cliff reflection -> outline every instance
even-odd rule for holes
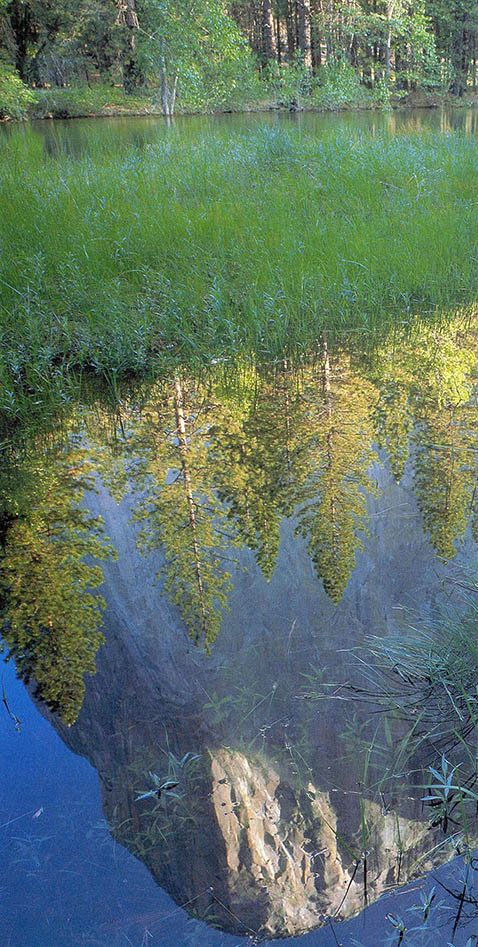
[[[442,328],[423,326],[364,347],[321,343],[312,359],[298,366],[214,366],[206,377],[180,372],[109,410],[102,405],[74,410],[60,435],[35,439],[13,458],[20,474],[13,482],[10,463],[3,472],[3,635],[20,675],[36,681],[45,713],[71,748],[87,757],[99,772],[105,815],[117,839],[139,856],[175,900],[226,930],[265,937],[293,935],[317,927],[328,918],[348,918],[387,889],[439,864],[476,837],[471,817],[467,838],[449,837],[422,807],[424,772],[435,751],[423,741],[419,757],[406,750],[406,724],[397,714],[374,716],[368,705],[341,700],[343,687],[359,680],[353,650],[369,635],[407,634],[406,605],[422,616],[440,611],[444,584],[476,560],[477,410],[475,391],[478,336],[459,321]],[[97,674],[87,682],[83,706],[83,673],[93,671],[103,611],[105,644],[97,651]],[[453,600],[458,613],[464,606],[457,591]],[[103,578],[103,599],[94,591]]]

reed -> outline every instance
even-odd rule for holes
[[[48,152],[35,129],[15,130],[0,138],[0,158],[1,416],[10,419],[23,415],[31,403],[72,398],[71,380],[83,372],[115,380],[186,360],[202,363],[241,351],[272,359],[303,351],[324,331],[374,331],[387,325],[434,317],[474,305],[478,290],[478,161],[474,139],[430,132],[396,138],[341,131],[321,137],[280,125],[233,131],[214,126],[189,134],[162,126],[154,145],[121,147],[103,131],[91,148],[76,153],[64,144]]]

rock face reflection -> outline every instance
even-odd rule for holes
[[[382,636],[408,625],[407,607],[422,616],[435,613],[445,595],[442,585],[475,561],[478,431],[474,390],[478,341],[458,324],[440,330],[424,327],[413,339],[391,338],[360,354],[322,344],[314,361],[299,369],[219,371],[199,381],[184,375],[153,387],[146,399],[123,405],[114,437],[108,413],[100,408],[74,416],[59,445],[37,443],[23,455],[23,496],[5,486],[4,639],[15,656],[19,673],[38,679],[38,667],[55,661],[58,634],[82,634],[84,607],[100,609],[101,602],[90,591],[99,577],[91,558],[118,553],[103,564],[104,639],[76,724],[69,704],[43,686],[39,693],[56,714],[44,709],[69,746],[89,759],[100,776],[105,815],[116,838],[137,855],[180,905],[229,931],[269,937],[291,935],[317,927],[328,918],[350,917],[388,888],[451,857],[440,824],[431,826],[421,802],[423,791],[417,761],[407,760],[399,779],[391,761],[404,733],[402,721],[376,714],[365,703],[344,699],[361,677],[354,650],[370,635]],[[52,553],[76,570],[67,587],[76,596],[69,628],[61,609],[70,599],[47,583],[38,603],[20,614],[18,588],[35,587],[34,568]],[[72,677],[94,669],[77,649]],[[31,516],[26,514],[40,472],[45,485]],[[79,491],[79,453],[89,472]],[[70,664],[62,663],[61,684],[69,689]],[[97,633],[96,612],[91,612],[90,632]]]
[[[399,825],[400,841],[397,832],[397,815],[390,813],[385,815],[373,801],[364,802],[364,815],[368,833],[367,842],[373,852],[371,860],[372,876],[365,890],[363,872],[357,873],[357,862],[350,864],[350,855],[338,840],[340,820],[329,792],[321,792],[309,781],[298,794],[282,780],[277,771],[263,763],[253,763],[242,754],[222,749],[212,760],[213,797],[216,817],[225,844],[230,896],[235,911],[241,913],[245,904],[256,901],[258,891],[267,892],[267,908],[260,925],[272,934],[293,934],[316,927],[320,918],[355,915],[363,906],[365,897],[372,900],[398,880],[399,848],[405,851],[408,865],[412,856],[418,857],[422,851],[426,831],[422,823],[401,817]]]

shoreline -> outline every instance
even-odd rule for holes
[[[339,104],[335,107],[323,107],[311,105],[290,105],[269,103],[265,104],[248,104],[235,108],[189,111],[178,110],[173,116],[166,116],[160,108],[141,107],[136,104],[130,108],[125,104],[116,104],[95,110],[81,109],[69,109],[63,104],[42,114],[38,113],[34,108],[19,116],[7,115],[0,118],[0,124],[25,123],[43,121],[67,121],[77,119],[140,118],[161,118],[171,120],[190,117],[278,113],[283,114],[305,114],[316,113],[320,115],[356,112],[375,112],[447,109],[472,109],[478,107],[478,92],[468,97],[456,98],[448,94],[441,96],[427,96],[421,93],[412,93],[406,97],[390,101],[387,105],[373,102],[350,104]]]

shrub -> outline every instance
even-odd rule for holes
[[[21,80],[13,68],[7,65],[0,64],[0,118],[12,117],[13,118],[22,118],[26,117],[27,110],[36,100],[35,92],[27,87]]]
[[[372,97],[370,92],[362,85],[356,72],[348,62],[343,61],[338,63],[324,65],[319,71],[312,94],[312,104],[317,107],[325,109],[336,109],[350,105],[361,105],[365,106],[371,103]]]
[[[272,62],[268,67],[268,80],[271,92],[278,104],[283,105],[300,105],[302,96],[310,96],[314,81],[305,67],[302,59],[298,56],[292,63],[278,65]]]
[[[36,103],[33,116],[41,118],[48,117],[62,118],[75,117],[99,114],[105,115],[117,111],[125,111],[137,109],[143,112],[147,110],[147,100],[139,93],[136,97],[130,96],[126,97],[122,88],[101,82],[90,85],[84,82],[77,82],[64,88],[56,87],[46,88],[37,90]]]

